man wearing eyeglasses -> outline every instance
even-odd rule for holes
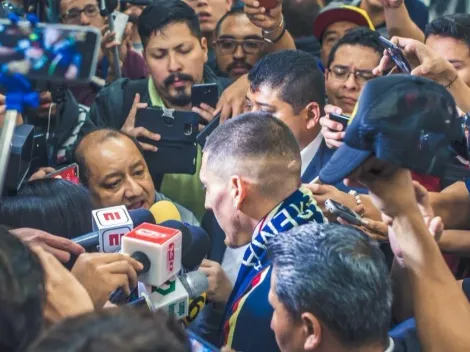
[[[217,24],[215,31],[215,39],[213,43],[215,49],[216,59],[216,65],[215,70],[218,75],[225,76],[235,79],[247,73],[262,56],[266,44],[268,44],[263,38],[261,29],[253,24],[247,16],[242,8],[235,8],[223,16]]]
[[[335,44],[330,52],[326,65],[325,72],[325,79],[328,101],[329,104],[334,105],[342,109],[343,113],[348,115],[352,113],[364,85],[370,80],[374,78],[372,71],[379,63],[383,50],[383,48],[379,41],[377,33],[366,28],[358,28],[349,32]]]

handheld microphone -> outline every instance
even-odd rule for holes
[[[179,212],[174,203],[166,200],[162,200],[157,202],[153,205],[149,209],[153,216],[156,224],[162,223],[168,220],[174,220],[181,221],[181,216]]]
[[[186,224],[191,234],[192,238],[190,249],[187,253],[183,253],[182,264],[184,268],[190,271],[197,269],[203,260],[209,252],[210,248],[210,238],[206,231],[200,227],[195,226]]]
[[[105,252],[115,252],[120,249],[121,241],[122,236],[131,230],[134,226],[138,226],[145,222],[154,224],[155,220],[149,210],[141,208],[127,211],[124,206],[115,207],[100,209],[92,212],[94,227],[94,231],[77,237],[71,240],[87,249],[94,248],[100,244],[100,251]],[[114,208],[120,208],[116,212]]]
[[[147,284],[145,288],[152,304],[153,310],[163,310],[177,319],[183,319],[189,315],[190,311],[190,302],[199,299],[208,289],[209,285],[207,277],[204,273],[197,271],[193,271],[177,277],[158,287],[154,287]]]

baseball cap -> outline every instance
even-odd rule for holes
[[[317,39],[321,40],[325,31],[331,24],[342,21],[352,22],[362,26],[370,28],[372,30],[376,30],[367,12],[358,7],[344,4],[340,1],[333,1],[322,9],[316,18],[313,24],[313,34]]]
[[[454,99],[444,87],[430,80],[410,75],[392,75],[374,79],[364,86],[351,121],[346,130],[344,141],[319,174],[321,182],[329,184],[336,184],[348,176],[371,156],[420,173],[446,178],[451,171],[455,154],[452,149],[452,144],[464,138],[462,122],[458,115]]]

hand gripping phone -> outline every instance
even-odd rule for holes
[[[362,223],[361,221],[362,219],[358,214],[349,208],[343,205],[342,204],[331,199],[327,199],[325,202],[325,206],[326,208],[330,213],[335,215],[347,221],[351,224],[356,225],[361,225]]]
[[[329,118],[334,121],[342,124],[343,126],[343,131],[345,131],[351,119],[351,118],[345,115],[331,112],[330,114],[329,112]]]
[[[403,73],[411,73],[411,66],[410,64],[399,47],[394,44],[393,43],[382,36],[379,36],[379,40],[381,41],[383,47],[387,50],[395,64],[400,68]]]

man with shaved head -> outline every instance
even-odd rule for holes
[[[138,142],[133,138],[120,131],[109,129],[100,129],[89,133],[81,140],[75,152],[75,158],[80,170],[80,181],[89,188],[90,193],[94,207],[102,208],[120,205],[125,205],[128,209],[149,208],[156,202],[167,198],[156,191],[146,163]],[[190,211],[179,205],[175,204],[181,214],[182,220],[188,223],[198,225],[198,221]]]
[[[227,275],[215,274],[215,264],[207,260],[203,262],[200,269],[209,277],[208,299],[226,308],[222,322],[223,331],[221,345],[227,345],[238,352],[279,351],[273,332],[269,329],[273,311],[268,302],[271,271],[270,261],[266,254],[266,244],[279,233],[308,222],[315,221],[321,223],[325,220],[309,190],[301,188],[301,161],[299,145],[289,127],[281,121],[269,114],[263,113],[246,113],[230,120],[219,126],[207,140],[204,150],[200,178],[206,189],[205,209],[212,210],[226,237],[225,242],[228,247],[227,251],[245,247],[242,263],[233,287]]]

